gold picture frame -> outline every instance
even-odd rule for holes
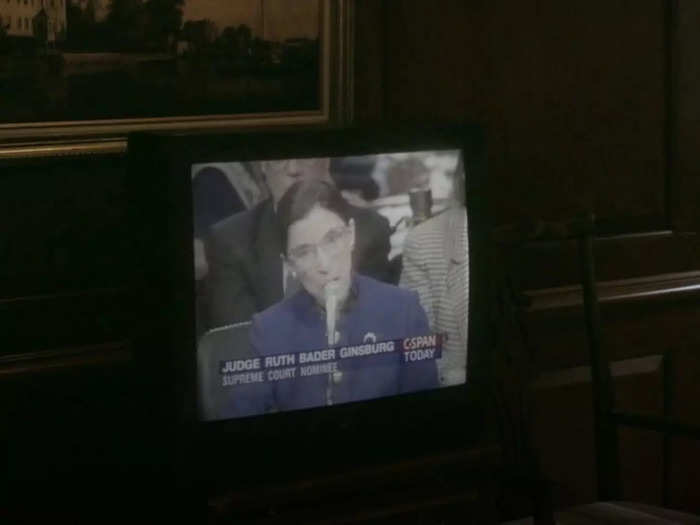
[[[126,151],[126,136],[132,131],[193,131],[224,130],[295,126],[322,126],[346,123],[352,120],[353,35],[354,0],[319,0],[319,103],[317,109],[300,111],[201,115],[183,117],[133,118],[77,121],[59,121],[0,124],[0,159],[38,157],[108,154],[122,153]]]

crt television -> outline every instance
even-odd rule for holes
[[[483,438],[487,415],[481,391],[487,378],[484,327],[486,281],[485,145],[481,127],[468,125],[445,127],[407,127],[205,133],[134,133],[129,138],[129,188],[134,206],[135,266],[136,350],[155,421],[176,445],[172,458],[187,475],[223,483],[256,484],[464,447]]]

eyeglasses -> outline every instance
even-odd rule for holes
[[[334,257],[340,254],[344,246],[344,240],[350,230],[350,226],[343,226],[329,230],[317,244],[307,244],[299,245],[289,250],[289,258],[298,266],[308,268],[316,262],[319,250],[322,250],[329,257]]]

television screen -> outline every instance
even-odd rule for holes
[[[414,149],[361,155],[339,156],[274,156],[258,159],[195,162],[190,165],[197,352],[197,394],[200,420],[211,421],[342,404],[462,385],[467,381],[467,348],[470,263],[466,192],[469,163],[459,148]]]

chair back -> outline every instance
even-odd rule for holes
[[[222,381],[221,364],[224,361],[254,357],[249,342],[249,334],[250,322],[244,322],[213,329],[205,333],[200,339],[197,350],[198,395],[200,416],[206,420],[212,420],[225,419],[232,416],[228,412],[233,409],[234,403],[233,397],[235,389],[224,385]]]
[[[512,246],[532,242],[557,242],[573,240],[577,241],[580,266],[580,279],[583,295],[583,305],[591,371],[596,471],[598,499],[605,501],[619,499],[621,492],[618,445],[617,422],[613,416],[615,405],[614,387],[611,378],[609,353],[602,340],[599,304],[597,290],[593,246],[593,240],[595,229],[595,218],[593,214],[586,214],[568,221],[552,222],[534,221],[528,224],[521,224],[502,227],[494,233],[498,241]]]
[[[617,425],[611,416],[615,407],[614,385],[611,378],[609,353],[602,342],[599,303],[597,291],[593,249],[594,215],[589,215],[573,225],[572,232],[577,239],[581,266],[581,280],[583,292],[583,300],[591,370],[594,422],[594,434],[596,457],[596,470],[598,499],[603,501],[618,500],[621,495]]]

